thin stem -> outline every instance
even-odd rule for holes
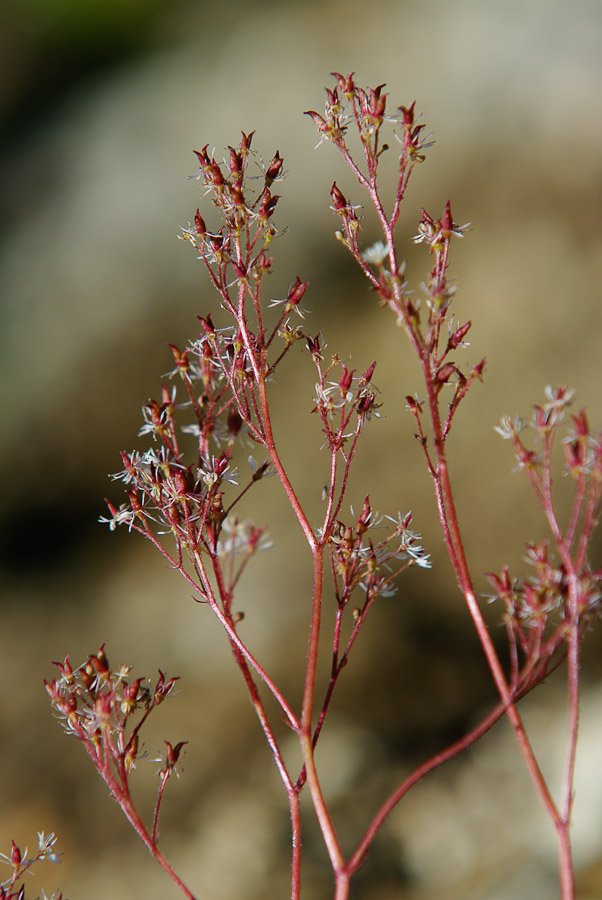
[[[301,714],[300,741],[308,784],[313,804],[335,874],[344,867],[344,858],[322,792],[314,758],[314,749],[312,741],[312,723],[319,644],[323,583],[323,548],[319,547],[314,552],[314,569],[312,611],[307,664]]]

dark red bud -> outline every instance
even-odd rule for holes
[[[456,371],[455,365],[451,363],[447,363],[439,368],[435,376],[436,381],[442,384],[448,382],[451,377]]]
[[[400,106],[398,111],[401,111],[403,115],[403,124],[410,127],[414,125],[415,104],[416,100],[408,107]]]
[[[352,94],[355,89],[353,78],[354,73],[353,72],[344,77],[342,74],[336,72],[332,72],[331,75],[337,79],[340,89],[346,94]]]
[[[205,317],[197,316],[199,320],[204,333],[208,336],[215,336],[215,328],[212,322],[211,315],[209,314]]]
[[[22,857],[20,849],[16,844],[13,839],[11,842],[11,861],[12,865],[16,868],[21,865]]]
[[[109,670],[109,666],[107,658],[104,652],[104,644],[103,644],[96,655],[90,655],[88,661],[93,667],[98,674],[106,674]]]
[[[206,234],[206,226],[204,221],[201,215],[198,209],[194,217],[195,228],[198,235],[202,237]]]
[[[130,684],[124,687],[124,697],[126,700],[135,701],[137,697],[143,678],[139,678]]]
[[[207,153],[207,149],[208,145],[204,145],[206,146],[200,151],[193,151],[204,169],[210,165],[210,161]]]
[[[230,199],[234,205],[240,208],[244,206],[244,195],[242,189],[237,185],[233,185],[230,190]]]
[[[253,136],[255,132],[253,131],[247,135],[242,131],[242,138],[240,148],[240,153],[246,155],[250,148]]]
[[[312,355],[321,355],[321,349],[320,344],[321,334],[317,334],[314,338],[307,336],[306,341],[308,349]]]
[[[349,391],[352,383],[352,380],[355,370],[348,370],[344,364],[342,366],[343,371],[339,383],[339,387],[342,393],[345,394]]]
[[[298,305],[305,293],[309,283],[307,282],[301,282],[300,278],[297,276],[296,280],[289,290],[287,297],[287,302],[293,306]]]
[[[363,374],[360,380],[363,384],[367,384],[371,381],[376,365],[376,360]]]
[[[230,152],[230,171],[233,176],[239,176],[242,172],[242,161],[241,157],[237,151],[233,147],[229,146],[228,148]]]
[[[445,209],[441,224],[442,224],[442,229],[447,232],[451,232],[454,227],[453,219],[451,211],[451,205],[448,199]]]
[[[448,349],[455,349],[458,347],[469,330],[471,326],[471,322],[469,321],[464,325],[455,330],[450,336],[448,344]]]
[[[358,522],[356,530],[360,538],[365,532],[369,525],[371,517],[371,508],[369,498],[367,495],[363,504],[362,510],[358,519]]]
[[[177,743],[174,748],[168,741],[165,741],[166,747],[167,747],[166,758],[169,768],[173,768],[177,762],[180,755],[182,749],[188,742],[185,741]]]
[[[281,173],[283,165],[283,160],[280,156],[277,150],[265,174],[265,182],[267,187],[270,187],[273,182]]]
[[[279,194],[272,196],[269,190],[266,189],[262,201],[260,208],[260,215],[266,219],[271,216],[280,198]]]
[[[211,171],[211,179],[215,187],[219,187],[225,185],[225,179],[220,167],[219,164],[212,160],[210,165]]]
[[[134,512],[139,512],[142,508],[142,504],[137,494],[133,491],[128,491],[127,494],[131,507]]]
[[[346,199],[336,184],[336,182],[334,182],[331,189],[330,194],[333,204],[335,210],[339,211],[347,208],[348,204]]]

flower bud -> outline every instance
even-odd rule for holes
[[[265,185],[269,188],[277,177],[281,174],[283,164],[283,160],[280,156],[277,150],[267,170],[265,176]]]
[[[287,302],[292,306],[297,306],[306,292],[309,282],[302,282],[298,276],[297,279],[289,290],[287,297]]]
[[[204,221],[200,213],[198,208],[194,217],[195,228],[198,235],[202,237],[206,234],[206,226]]]
[[[347,200],[338,187],[335,180],[332,186],[330,193],[331,198],[333,203],[333,206],[336,211],[340,211],[346,209],[348,206]]]

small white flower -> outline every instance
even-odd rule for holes
[[[377,241],[361,253],[362,258],[368,263],[377,266],[383,265],[388,258],[389,254],[389,246],[381,241]]]
[[[525,422],[521,417],[517,416],[513,418],[507,415],[503,415],[498,426],[494,426],[494,430],[505,440],[510,440],[517,436],[525,427]]]

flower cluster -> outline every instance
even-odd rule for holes
[[[53,707],[62,721],[65,731],[77,737],[85,747],[93,762],[115,796],[129,796],[129,777],[141,755],[140,732],[149,715],[173,692],[178,677],[167,678],[160,670],[155,686],[142,677],[130,678],[131,666],[123,665],[115,672],[111,670],[103,645],[96,654],[91,654],[83,665],[74,670],[67,655],[64,661],[55,663],[61,676],[45,683]]]
[[[526,578],[511,578],[506,566],[499,575],[488,575],[495,590],[494,598],[502,599],[505,609],[505,620],[513,645],[522,651],[525,661],[521,679],[530,682],[543,678],[564,652],[571,626],[583,633],[602,602],[602,570],[592,570],[588,549],[602,509],[602,434],[592,434],[584,410],[572,416],[569,425],[564,421],[575,392],[564,387],[555,388],[548,386],[545,390],[546,402],[536,406],[529,422],[519,417],[504,416],[496,430],[503,438],[512,442],[519,467],[525,473],[546,518],[551,538],[538,544],[527,544],[525,559],[535,572]],[[558,521],[552,488],[553,450],[561,433],[565,473],[572,478],[574,486],[573,502],[567,522],[563,525]],[[527,433],[533,438],[532,446],[527,445]],[[516,677],[518,677],[518,662],[515,658]]]
[[[420,535],[409,528],[412,517],[411,513],[400,514],[395,518],[389,516],[379,517],[371,508],[369,497],[366,497],[361,511],[354,525],[346,525],[339,520],[330,540],[329,548],[336,600],[340,608],[344,609],[358,585],[366,594],[362,608],[354,615],[364,615],[372,601],[378,596],[393,596],[396,592],[395,580],[401,572],[413,565],[430,568],[430,559],[420,544]],[[375,542],[370,534],[375,530],[384,527],[384,518],[396,526],[388,535]]]
[[[0,863],[7,865],[12,869],[11,876],[0,883],[0,900],[25,900],[25,887],[23,883],[18,884],[29,870],[38,863],[46,861],[54,863],[60,863],[60,853],[55,849],[56,837],[54,833],[38,832],[38,846],[36,854],[30,855],[28,849],[23,850],[12,840],[9,854],[0,853]],[[42,891],[42,900],[62,900],[62,893],[54,892],[49,899],[46,894]]]

